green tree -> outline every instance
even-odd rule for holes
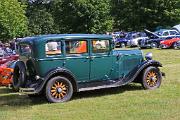
[[[154,29],[159,26],[166,27],[172,26],[180,23],[180,5],[179,7],[180,1],[178,0],[112,0],[112,7],[113,5],[112,13],[115,19],[115,23],[116,23],[115,27],[116,29],[133,30],[141,30],[145,28],[153,30]]]
[[[58,28],[61,33],[102,33],[106,31],[110,31],[112,30],[113,22],[112,18],[110,14],[111,7],[110,5],[110,1],[108,0],[60,0],[51,2],[52,7],[53,6],[54,6],[52,11],[52,13],[54,17],[56,25],[57,23]]]
[[[28,24],[30,34],[34,35],[43,34],[47,34],[54,33],[54,20],[51,14],[49,13],[44,9],[38,10],[40,9],[33,9],[29,15],[28,13],[29,24],[29,26]]]
[[[25,15],[25,6],[21,5],[17,0],[1,0],[0,5],[0,39],[3,40],[11,39],[17,37],[21,37],[26,35],[28,31],[27,27],[27,23],[28,23],[27,19]]]

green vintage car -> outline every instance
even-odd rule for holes
[[[152,59],[152,54],[148,53],[144,58],[140,50],[114,50],[114,44],[112,40],[112,36],[107,35],[85,34],[56,34],[54,35],[44,35],[24,38],[18,41],[17,45],[17,49],[19,53],[20,59],[16,62],[14,70],[13,81],[13,87],[21,92],[32,95],[40,95],[44,93],[46,97],[49,102],[64,102],[70,100],[74,92],[77,92],[91,90],[106,88],[116,87],[120,86],[125,85],[131,82],[137,82],[142,84],[145,89],[154,89],[160,86],[163,74],[160,71],[158,67],[162,67],[161,63]]]

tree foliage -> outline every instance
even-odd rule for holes
[[[151,30],[157,27],[157,26],[161,26],[166,27],[175,25],[180,23],[180,1],[178,0],[112,0],[112,4],[113,8],[112,13],[115,18],[116,23],[116,27],[120,28],[118,29],[129,30],[141,30],[145,28],[151,29]]]
[[[56,1],[52,2],[51,6],[53,12],[52,13],[55,19],[55,21],[61,33],[101,33],[105,31],[112,30],[112,22],[113,24],[112,18],[110,14],[111,7],[110,5],[110,1],[108,0],[58,0],[60,1]]]
[[[173,25],[180,24],[180,0],[17,0],[1,0],[0,5],[0,38],[9,38],[18,37],[26,35],[28,29],[30,35],[42,34],[57,33],[104,33],[107,31],[119,30],[132,31],[137,30],[135,31],[143,30],[144,28],[152,30],[159,26],[166,27],[172,27]]]
[[[23,36],[27,34],[27,19],[25,15],[25,11],[24,10],[25,6],[21,5],[17,0],[1,0],[0,3],[0,38],[1,40],[8,39],[12,38],[17,37]]]

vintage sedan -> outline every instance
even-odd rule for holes
[[[13,86],[15,90],[19,89],[20,92],[33,95],[39,95],[44,92],[46,97],[49,102],[64,102],[70,100],[74,92],[78,92],[105,88],[109,88],[121,86],[133,82],[141,83],[145,89],[155,89],[160,87],[162,79],[163,74],[158,67],[162,67],[161,63],[152,59],[152,54],[150,53],[147,54],[144,59],[142,52],[139,50],[114,50],[114,44],[112,40],[112,36],[107,35],[85,34],[57,34],[55,35],[46,35],[23,38],[17,44],[20,57],[20,60],[16,62],[14,70],[13,79]],[[103,47],[99,45],[97,48],[97,43],[103,43]]]

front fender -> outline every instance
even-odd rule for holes
[[[120,83],[117,84],[123,85],[127,84],[133,81],[140,75],[143,70],[150,66],[161,67],[162,67],[162,64],[160,62],[153,60],[146,60],[144,61],[133,69],[130,73],[129,71],[129,75],[128,73],[120,82]]]

